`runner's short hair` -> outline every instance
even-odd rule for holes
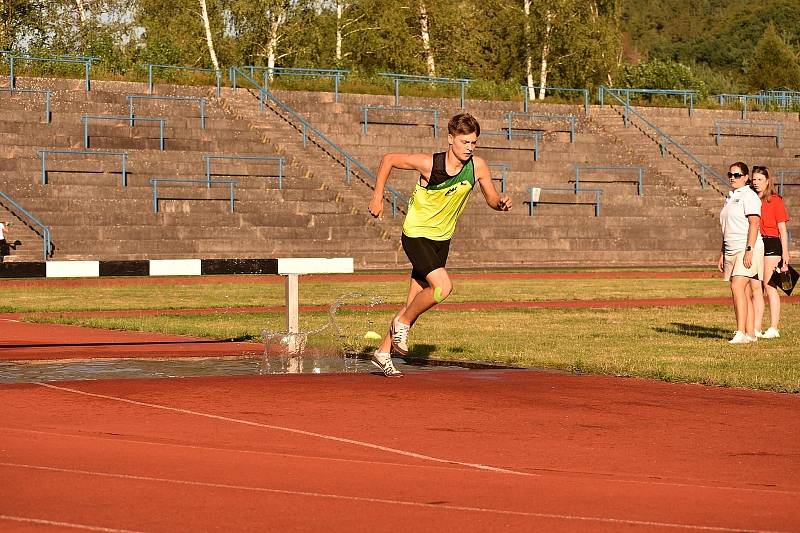
[[[448,123],[448,133],[451,135],[465,135],[473,133],[480,137],[480,126],[478,121],[475,117],[468,113],[461,113],[452,117]]]

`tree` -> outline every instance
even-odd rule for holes
[[[748,77],[750,88],[754,90],[776,89],[785,88],[800,90],[800,66],[796,55],[793,51],[780,36],[774,24],[770,23],[766,30],[759,40],[749,64]]]

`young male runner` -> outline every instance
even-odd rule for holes
[[[464,113],[453,116],[448,123],[448,151],[434,154],[387,153],[383,156],[378,170],[376,184],[369,206],[370,213],[377,218],[382,215],[384,205],[384,188],[392,169],[416,170],[421,174],[408,203],[408,211],[403,225],[402,242],[403,248],[412,265],[410,286],[406,303],[392,320],[389,332],[372,357],[372,362],[387,376],[401,376],[400,372],[393,366],[390,350],[404,357],[408,352],[407,333],[420,315],[448,297],[452,290],[452,283],[445,268],[451,238],[454,233],[457,220],[466,206],[469,195],[477,180],[488,206],[499,211],[510,211],[513,203],[509,197],[499,195],[494,186],[489,168],[484,160],[473,155],[480,132],[480,125],[472,115]]]

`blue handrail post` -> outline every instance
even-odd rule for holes
[[[462,80],[462,81],[458,82],[460,83],[460,109],[464,110],[465,104],[465,92],[466,82]]]
[[[231,81],[232,89],[236,90],[237,89],[236,76],[236,70],[234,67],[230,67],[229,70],[229,78]]]
[[[369,108],[365,106],[362,110],[363,112],[363,124],[364,134],[367,135],[368,133],[368,110]]]
[[[127,159],[128,155],[126,152],[122,154],[122,185],[123,187],[127,187]]]
[[[542,132],[535,132],[534,137],[534,161],[538,161],[539,157],[539,148],[540,140],[542,136]]]
[[[638,191],[637,191],[639,196],[642,196],[644,192],[643,189],[643,174],[644,170],[641,166],[638,169]]]
[[[777,148],[782,148],[782,136],[784,125],[783,123],[782,123],[777,124],[776,142]]]
[[[570,143],[574,143],[575,138],[576,122],[577,122],[575,118],[576,117],[571,117],[570,122]]]
[[[720,144],[720,139],[721,133],[720,128],[720,124],[718,121],[715,125],[715,142],[718,147]]]
[[[42,177],[42,184],[45,185],[47,184],[46,160],[46,151],[42,151],[41,153],[42,161],[41,167]]]
[[[152,180],[151,178],[151,183],[153,187],[153,204],[154,212],[158,214],[158,192],[157,194],[158,181],[156,180]]]
[[[705,173],[705,166],[701,164],[700,169],[701,173],[700,174],[700,179],[701,189],[705,189],[706,182]]]
[[[338,72],[336,72],[334,78],[334,82],[335,102],[338,103],[339,101],[339,89],[341,74]]]
[[[207,183],[207,187],[210,188],[211,186],[211,177],[210,164],[211,158],[204,154],[203,158],[205,161],[206,173]]]
[[[401,105],[399,103],[400,98],[399,89],[400,79],[395,77],[394,81],[395,99],[395,105],[397,106]]]
[[[601,201],[602,189],[595,189],[595,216],[598,217],[600,216],[601,205]]]
[[[14,56],[9,57],[10,71],[10,88],[15,89],[16,87],[16,81],[14,67],[14,60],[15,60]]]
[[[302,137],[304,149],[307,145],[307,138],[308,140],[307,131],[307,123],[304,122],[302,126]]]
[[[528,113],[529,109],[529,92],[530,88],[526,85],[524,85],[523,88],[524,93],[523,96],[523,111],[524,113]]]
[[[689,117],[693,116],[694,112],[694,93],[689,93]]]
[[[230,202],[230,210],[232,214],[234,211],[234,182],[230,180],[229,184]]]
[[[216,96],[218,99],[221,95],[221,80],[222,76],[221,72],[218,68],[216,71],[215,69],[216,85]]]
[[[575,178],[574,191],[577,196],[578,190],[579,192],[580,171],[580,166],[576,166],[575,169]]]
[[[159,121],[160,133],[160,151],[164,151],[165,147],[164,134],[164,121],[163,119]]]
[[[346,183],[349,185],[351,183],[350,168],[350,160],[349,158],[345,158],[345,177]]]
[[[87,61],[85,64],[85,89],[88,93],[91,89],[90,82],[90,76],[89,72],[90,68],[90,62]]]
[[[438,109],[434,109],[433,111],[434,121],[433,127],[434,133],[434,137],[438,139],[439,131],[439,113]],[[463,110],[463,106],[462,104],[462,108]]]
[[[284,168],[284,159],[282,158],[280,159],[279,160],[279,170],[278,181],[279,189],[282,189],[283,178]]]
[[[84,148],[87,149],[89,148],[88,121],[88,117],[82,115],[81,119],[83,123],[84,129]]]
[[[589,113],[589,90],[585,89],[583,93],[584,101],[584,111],[587,116]]]
[[[601,85],[598,89],[598,98],[600,107],[604,107],[604,101],[605,87]]]
[[[149,94],[153,94],[153,64],[149,64],[148,67],[148,88]]]

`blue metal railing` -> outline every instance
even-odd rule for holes
[[[513,133],[512,130],[507,129],[499,131],[482,131],[481,136],[501,136],[510,141],[513,138],[518,138],[533,139],[533,144],[532,148],[534,161],[538,161],[539,157],[540,144],[542,139],[542,132],[538,131],[528,132],[519,132]],[[502,149],[502,147],[484,147],[488,149]]]
[[[354,167],[371,179],[373,183],[377,180],[375,174],[322,133],[297,112],[280,100],[273,94],[262,87],[252,78],[236,67],[232,67],[233,75],[240,76],[251,84],[259,93],[259,98],[262,108],[265,100],[269,100],[300,123],[299,129],[305,146],[310,132],[317,138],[342,157],[345,170],[345,179],[347,183],[351,182],[352,177],[355,173]],[[386,184],[385,189],[391,196],[392,214],[394,218],[398,210],[398,203],[407,204],[407,200],[394,188]]]
[[[752,126],[761,126],[774,127],[776,131],[775,135],[776,139],[776,145],[778,148],[782,148],[782,136],[785,125],[779,122],[759,121],[733,120],[717,120],[715,123],[715,135],[716,145],[719,146],[721,141],[721,127],[725,125]],[[726,135],[737,135],[730,133]]]
[[[431,108],[396,107],[373,105],[368,105],[361,108],[363,115],[363,125],[364,135],[368,134],[368,115],[370,111],[408,112],[409,113],[430,113],[432,116],[432,126],[434,137],[438,137],[439,131],[439,110]]]
[[[509,138],[513,137],[513,122],[515,117],[521,117],[528,118],[532,120],[546,121],[550,122],[557,121],[567,121],[570,125],[569,134],[570,132],[570,143],[574,143],[576,133],[577,117],[573,115],[559,114],[544,114],[520,112],[506,112],[507,127],[509,132]]]
[[[653,130],[654,135],[658,137],[657,141],[662,158],[669,152],[671,146],[680,152],[698,166],[699,170],[694,172],[700,179],[701,188],[705,188],[707,182],[706,173],[714,177],[723,190],[730,190],[730,183],[726,180],[711,167],[702,162],[686,148],[657,126],[649,121],[642,115],[635,110],[631,108],[630,103],[622,100],[619,96],[611,92],[607,92],[609,96],[620,103],[624,108],[624,113],[623,118],[626,128],[630,121],[630,115],[632,114],[645,125]],[[605,94],[605,86],[600,87],[601,94]]]
[[[188,184],[207,184],[206,180],[177,179],[163,178],[151,178],[150,183],[152,187],[153,195],[153,208],[155,213],[159,213],[158,204],[159,197],[158,192],[158,187],[159,183]],[[230,212],[234,213],[234,199],[235,201],[234,191],[235,187],[239,182],[235,180],[216,180],[212,183],[219,184],[229,184],[229,200]]]
[[[594,205],[595,216],[599,218],[601,210],[601,205],[602,189],[584,189],[570,188],[548,187],[528,187],[529,195],[529,216],[534,216],[536,205],[542,203],[552,204],[581,205],[585,203],[589,205]],[[593,193],[595,197],[593,201],[589,202],[553,201],[544,201],[540,200],[540,194],[542,191],[555,192],[567,192],[572,193],[576,196],[580,193]]]
[[[545,92],[555,92],[578,93],[582,95],[583,100],[584,115],[589,115],[589,105],[590,91],[588,89],[553,87],[544,87]],[[524,94],[523,99],[523,112],[528,114],[529,108],[529,104],[531,93],[535,98],[537,89],[541,91],[541,87],[521,85]]]
[[[210,187],[212,182],[211,177],[211,161],[214,160],[253,161],[274,161],[278,162],[278,188],[282,189],[284,167],[286,158],[277,156],[245,156],[223,155],[204,154],[202,157],[204,161],[206,176],[208,187]]]
[[[575,165],[574,172],[575,170],[574,188],[578,191],[582,173],[591,172],[604,172],[627,173],[632,171],[636,173],[637,177],[637,187],[638,195],[641,196],[644,194],[643,184],[644,168],[640,166],[623,165],[615,166],[599,166]]]
[[[247,65],[241,69],[249,69],[251,78],[255,79],[255,75],[256,71],[263,71],[263,86],[267,91],[272,77],[277,76],[310,77],[325,78],[332,78],[334,82],[335,103],[339,101],[339,89],[341,83],[349,73],[349,70],[333,69],[301,68],[279,67],[263,67]],[[236,88],[235,73],[231,77],[233,87]]]
[[[130,122],[131,127],[135,126],[134,100],[138,99],[145,100],[157,100],[180,101],[195,101],[199,103],[200,126],[201,129],[205,129],[205,107],[207,101],[205,97],[181,96],[142,95],[127,95],[126,99],[128,103]]]
[[[81,115],[81,121],[83,125],[84,137],[84,148],[88,149],[90,147],[88,127],[90,120],[113,121],[121,121],[130,122],[130,116],[94,115]],[[160,150],[164,152],[165,146],[164,129],[166,122],[166,118],[160,117],[137,117],[136,121],[155,122],[159,122],[159,132]]]
[[[10,75],[10,88],[16,88],[15,63],[26,61],[53,63],[84,64],[85,91],[91,91],[90,74],[90,68],[93,63],[101,60],[102,58],[85,56],[77,56],[73,57],[63,56],[48,58],[9,54],[6,59],[9,61]]]
[[[43,260],[47,261],[52,254],[53,249],[52,245],[50,228],[44,224],[37,218],[6,194],[0,191],[0,196],[12,205],[17,210],[35,225],[41,228],[41,235],[43,239]]]
[[[149,94],[153,94],[154,82],[154,70],[158,69],[163,70],[171,70],[199,72],[213,73],[215,77],[216,95],[218,98],[221,93],[221,84],[222,72],[216,69],[173,65],[149,64],[145,64],[144,67],[146,67],[148,71],[148,88]]]
[[[494,181],[501,181],[501,193],[505,193],[507,189],[508,172],[509,168],[506,163],[488,163],[488,167],[491,169],[499,169],[500,173],[500,178],[493,178]]]
[[[752,103],[753,111],[762,110],[767,110],[772,106],[779,109],[787,109],[800,106],[800,92],[792,91],[763,91],[758,94],[731,94],[727,93],[714,96],[721,107],[727,106],[734,102],[741,104],[741,118],[746,119]]]
[[[785,175],[800,175],[800,169],[786,169],[780,170],[777,173],[779,177],[779,193],[782,197],[784,194]]]
[[[12,94],[17,93],[23,93],[44,94],[45,112],[45,122],[50,124],[52,115],[51,112],[51,99],[52,93],[50,90],[38,89],[7,88],[6,88],[0,88],[0,92],[8,92]]]
[[[396,107],[400,105],[400,83],[418,83],[441,84],[457,84],[460,88],[460,108],[464,110],[465,101],[466,85],[473,81],[469,79],[463,79],[403,74],[395,73],[378,73],[379,76],[385,77],[391,79],[394,87],[395,103]]]
[[[45,185],[48,183],[47,176],[47,161],[46,156],[51,154],[70,155],[85,155],[108,156],[121,156],[122,187],[127,187],[127,162],[128,156],[127,152],[121,151],[108,151],[53,149],[42,149],[38,151],[41,158],[41,166],[42,184]]]
[[[598,90],[598,96],[600,101],[600,105],[604,106],[604,97],[605,93],[619,95],[614,93],[624,93],[627,105],[630,106],[630,98],[631,94],[646,95],[655,95],[666,96],[673,95],[682,97],[684,106],[688,105],[689,116],[693,116],[694,112],[694,103],[697,96],[697,91],[680,89],[650,89],[628,88],[618,88],[601,86]]]

